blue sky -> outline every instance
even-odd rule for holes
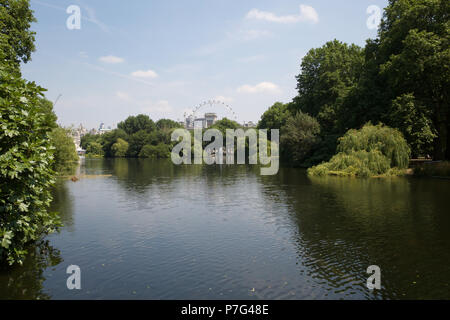
[[[183,120],[183,114],[206,100],[219,99],[229,104],[235,112],[238,121],[258,121],[263,112],[276,101],[289,102],[296,94],[296,76],[299,72],[302,57],[312,48],[321,46],[327,41],[335,39],[363,46],[366,39],[376,37],[376,31],[367,27],[366,22],[370,15],[366,11],[371,4],[384,8],[388,0],[292,1],[177,0],[156,1],[142,0],[125,1],[121,0],[30,0],[38,22],[31,27],[37,32],[36,45],[37,49],[29,63],[23,66],[23,76],[48,89],[46,96],[53,101],[62,94],[54,110],[63,126],[82,123],[89,128],[98,127],[100,122],[113,127],[128,116],[145,113],[155,120],[166,118]],[[69,15],[66,10],[72,4],[81,8],[81,30],[69,30],[66,25]],[[215,111],[221,116],[233,116],[224,108],[217,107],[213,110],[204,107],[203,111]]]

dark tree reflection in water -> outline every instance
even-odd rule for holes
[[[9,299],[329,299],[450,299],[450,217],[448,213],[450,180],[402,178],[383,179],[309,178],[302,169],[281,168],[277,176],[260,176],[260,167],[243,165],[195,165],[175,166],[169,161],[134,159],[86,159],[77,170],[80,181],[60,180],[56,186],[52,210],[60,212],[64,225],[60,233],[49,236],[33,249],[23,266],[0,271],[0,298]],[[66,268],[73,263],[81,268],[83,290],[68,290]],[[371,264],[381,267],[381,291],[371,291],[366,287],[367,269]]]
[[[374,179],[361,179],[330,177],[318,178],[309,178],[299,170],[284,169],[279,176],[259,179],[266,185],[264,193],[270,202],[277,202],[290,205],[289,216],[299,226],[293,240],[297,243],[299,263],[306,267],[307,274],[316,280],[314,286],[327,288],[325,295],[333,298],[353,296],[357,291],[366,298],[375,299],[434,299],[449,298],[450,254],[450,217],[447,211],[449,181],[408,178]],[[382,272],[382,287],[380,291],[368,292],[365,284],[368,276],[365,271],[369,265],[379,265]]]
[[[47,240],[43,240],[38,242],[35,246],[29,248],[29,253],[23,265],[24,266],[16,266],[12,268],[4,269],[0,269],[0,299],[13,299],[42,300],[52,298],[51,293],[47,292],[44,287],[44,282],[46,279],[44,275],[45,270],[59,264],[63,261],[59,250],[51,246]]]

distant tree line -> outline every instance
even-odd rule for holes
[[[161,119],[155,123],[148,115],[141,114],[136,116],[131,116],[118,124],[117,129],[98,135],[87,134],[81,138],[81,147],[86,150],[88,156],[116,157],[145,158],[167,158],[170,156],[171,136],[173,129],[182,127],[179,123],[168,119]]]
[[[179,142],[171,141],[171,135],[174,129],[183,128],[181,124],[169,119],[161,119],[155,122],[147,115],[140,114],[136,116],[130,116],[126,119],[118,124],[117,129],[101,134],[87,134],[81,138],[81,147],[86,150],[87,157],[102,157],[113,158],[117,157],[138,158],[148,158],[163,159],[170,158],[170,154],[172,147]],[[215,128],[224,132],[227,128],[234,129],[241,127],[237,122],[225,118],[216,122],[211,128]]]

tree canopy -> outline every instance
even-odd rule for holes
[[[350,45],[335,40],[326,43],[323,47],[310,50],[303,59],[301,65],[301,72],[297,77],[297,83],[298,95],[294,100],[294,108],[317,118],[320,124],[325,132],[334,133],[338,131],[340,125],[339,120],[344,120],[340,113],[342,104],[350,91],[356,86],[363,69],[364,61],[363,49],[354,44]]]
[[[339,139],[338,152],[331,160],[309,169],[308,174],[317,176],[328,175],[351,176],[359,176],[364,177],[390,174],[392,173],[399,174],[402,169],[406,169],[409,163],[410,151],[408,144],[399,131],[382,125],[375,126],[368,124],[359,130],[350,129],[344,136]]]
[[[147,115],[140,114],[140,115],[128,117],[125,121],[119,123],[117,127],[123,130],[126,134],[131,135],[132,135],[142,130],[148,132],[154,131],[156,128],[156,126],[152,119]]]
[[[31,242],[36,240],[44,233],[54,232],[60,224],[57,214],[48,212],[49,205],[52,199],[50,189],[54,182],[54,174],[52,170],[53,158],[52,145],[48,135],[55,126],[50,117],[49,106],[43,103],[43,88],[21,79],[19,69],[19,61],[27,62],[34,47],[33,42],[34,38],[33,33],[29,30],[30,22],[34,20],[28,1],[7,1],[1,0],[0,6],[0,166],[0,264],[7,263],[11,264],[22,263],[27,251],[27,245]]]
[[[2,58],[12,63],[19,69],[19,62],[27,63],[31,58],[31,54],[35,49],[34,40],[35,42],[35,32],[30,30],[31,24],[36,21],[30,8],[29,0],[0,0],[0,37],[7,40],[4,42],[0,41],[2,51],[5,56]]]
[[[77,165],[79,159],[77,154],[75,145],[72,139],[68,130],[60,127],[56,127],[49,133],[49,137],[53,146],[55,147],[54,154],[54,162],[53,167],[55,171],[66,173],[71,173],[72,169]]]
[[[262,128],[280,128],[282,133],[287,127],[287,120],[299,111],[308,114],[317,120],[321,129],[317,150],[311,157],[314,161],[329,160],[336,149],[337,139],[351,129],[359,129],[366,123],[383,123],[400,131],[410,147],[412,156],[416,157],[432,155],[435,160],[450,159],[450,111],[449,100],[450,76],[450,2],[446,0],[390,0],[383,17],[376,39],[368,39],[365,47],[361,48],[353,44],[346,44],[336,40],[328,42],[319,48],[311,49],[302,60],[300,73],[297,77],[298,95],[288,104],[276,103],[264,113],[258,126]],[[292,149],[292,145],[280,145],[281,155],[286,155],[283,149]]]
[[[392,126],[398,126],[407,138],[412,147],[413,154],[420,155],[424,153],[433,152],[436,160],[450,159],[450,142],[449,138],[450,116],[449,98],[450,76],[450,26],[449,22],[450,8],[450,2],[445,0],[390,0],[385,12],[378,34],[378,39],[367,43],[371,54],[366,56],[367,71],[365,82],[361,89],[364,96],[371,90],[379,96],[375,99],[365,99],[367,109],[372,109],[378,113],[378,118],[385,123]],[[421,123],[414,128],[410,125],[400,125],[403,119],[406,123],[417,122]]]
[[[174,144],[171,140],[171,132],[182,125],[170,119],[159,119],[156,123],[146,115],[142,115],[130,116],[119,124],[117,129],[98,135],[87,134],[81,138],[81,145],[86,151],[88,155],[110,157],[149,158],[153,157],[160,158],[167,158],[169,149]],[[103,149],[99,153],[99,147]]]
[[[280,102],[277,102],[269,108],[261,117],[261,119],[258,124],[258,129],[280,129],[284,127],[287,121],[292,115],[290,111],[290,104],[284,104]]]
[[[295,116],[288,119],[285,128],[281,137],[281,142],[284,146],[283,150],[285,158],[292,164],[297,164],[301,166],[308,166],[308,159],[311,157],[315,147],[316,149],[320,138],[320,125],[316,119],[300,111]]]

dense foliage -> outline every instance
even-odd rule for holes
[[[75,145],[70,135],[69,130],[60,127],[56,127],[49,133],[49,137],[52,145],[55,148],[54,153],[54,160],[53,167],[55,171],[62,173],[71,173],[78,163],[79,158],[77,154]]]
[[[298,94],[289,104],[276,103],[264,113],[259,123],[259,128],[279,128],[284,136],[280,148],[282,160],[297,166],[306,166],[328,160],[335,154],[339,136],[343,135],[350,129],[360,129],[366,122],[381,123],[399,130],[403,135],[411,150],[411,156],[418,157],[432,156],[434,160],[450,159],[450,109],[449,105],[450,71],[450,2],[446,0],[390,0],[383,17],[376,39],[368,39],[365,48],[342,43],[336,40],[328,42],[322,47],[310,50],[303,59],[301,65],[301,72],[297,77]],[[315,118],[320,126],[320,133],[313,147],[310,140],[306,144],[313,152],[307,156],[307,161],[302,157],[292,157],[292,154],[302,154],[305,146],[302,142],[295,143],[289,136],[295,134],[296,130],[292,123],[288,126],[288,119],[292,119],[300,111]]]
[[[86,149],[86,153],[90,155],[97,156],[101,156],[101,158],[104,154],[102,146],[100,143],[93,141],[89,143],[88,142]]]
[[[225,118],[222,119],[215,122],[211,127],[211,129],[218,129],[226,138],[226,129],[236,129],[241,128],[241,125],[235,121],[233,120],[231,120],[225,117]]]
[[[36,21],[32,11],[29,7],[29,0],[0,0],[0,31],[2,39],[5,40],[5,44],[2,44],[1,49],[3,55],[2,59],[13,65],[18,69],[20,62],[27,63],[31,58],[31,54],[35,49],[34,40],[35,42],[35,32],[30,30],[31,23]]]
[[[375,126],[368,124],[359,130],[350,129],[344,136],[339,139],[338,152],[330,161],[311,168],[307,171],[311,175],[329,175],[352,176],[361,176],[365,177],[389,174],[394,172],[397,174],[401,172],[401,169],[406,169],[409,163],[410,151],[408,144],[399,131],[385,126],[379,125]]]
[[[159,143],[159,144],[155,146],[153,145],[145,145],[141,150],[139,154],[139,157],[144,158],[169,158],[170,152],[168,145],[167,145],[163,143]]]
[[[424,132],[406,132],[411,129],[407,123],[405,127],[400,123],[398,128],[409,138],[409,143],[427,149],[434,154],[434,160],[450,159],[450,141],[449,137],[450,119],[449,91],[450,81],[450,2],[446,0],[391,0],[379,31],[379,40],[375,48],[375,64],[384,83],[383,87],[378,88],[384,91],[381,96],[388,107],[388,112],[384,121],[390,125],[391,114],[397,110],[391,108],[392,102],[406,95],[410,95],[408,108],[413,107],[415,112],[411,114],[410,122],[418,118],[425,126]],[[414,154],[419,154],[420,150],[413,150]],[[426,142],[434,138],[433,144]],[[436,132],[436,136],[431,135]]]
[[[113,155],[116,157],[125,157],[127,153],[129,146],[128,142],[120,138],[118,138],[116,143],[113,144],[111,148],[112,150]],[[100,154],[99,152],[98,155]]]
[[[290,117],[286,122],[281,138],[281,142],[284,147],[283,150],[285,158],[289,160],[290,163],[298,163],[305,166],[308,166],[314,150],[317,146],[320,140],[320,126],[317,120],[309,115],[299,111],[294,117]]]
[[[312,116],[317,118],[325,133],[340,133],[345,124],[343,121],[346,115],[341,113],[342,105],[349,93],[357,84],[363,69],[364,61],[363,49],[355,45],[350,45],[334,40],[317,49],[311,49],[303,59],[301,66],[301,72],[297,77],[297,83],[298,95],[294,100],[293,106],[294,110],[300,110]]]
[[[67,137],[57,126],[52,103],[45,99],[43,95],[44,89],[21,78],[20,62],[26,63],[34,50],[34,32],[29,30],[31,22],[35,21],[27,0],[0,0],[0,264],[22,263],[27,251],[27,246],[38,239],[44,234],[54,232],[60,225],[60,220],[57,214],[48,212],[48,208],[52,199],[50,189],[54,182],[54,168],[65,161],[67,156],[62,149],[66,147]],[[70,140],[70,146],[74,148],[74,144]]]
[[[118,128],[109,132],[99,135],[87,134],[81,138],[81,147],[86,150],[87,156],[123,157],[138,158],[168,158],[170,155],[169,150],[172,145],[171,134],[174,129],[182,127],[179,123],[168,119],[162,119],[156,122],[156,123],[146,115],[131,116],[118,124]]]
[[[87,156],[121,157],[136,158],[150,158],[165,159],[170,158],[170,151],[177,142],[171,141],[171,135],[173,130],[184,127],[177,122],[169,119],[160,119],[156,123],[146,115],[130,116],[125,120],[118,124],[118,128],[109,132],[99,135],[87,134],[81,138],[81,147],[86,150]],[[223,118],[215,123],[211,128],[217,129],[221,131],[223,135],[225,145],[226,133],[226,129],[236,129],[241,127],[237,122],[226,118]],[[202,144],[204,148],[209,142],[203,141]],[[192,135],[192,144],[194,144],[194,139]]]
[[[289,111],[289,104],[284,104],[280,102],[277,102],[272,106],[262,115],[261,119],[258,124],[258,129],[281,129],[285,126],[286,122],[293,114]]]
[[[350,118],[350,127],[356,127],[370,120],[375,123],[380,122],[399,129],[403,133],[411,147],[413,157],[431,155],[436,160],[450,159],[450,154],[448,130],[450,125],[449,116],[450,112],[448,90],[450,83],[450,2],[445,0],[391,0],[386,10],[376,40],[368,40],[365,50],[365,62],[364,71],[357,88],[353,91],[348,100],[345,109]]]
[[[21,263],[26,253],[26,245],[31,241],[37,240],[43,233],[53,232],[59,224],[56,214],[47,212],[51,197],[49,189],[53,183],[53,172],[51,168],[53,157],[51,151],[51,145],[48,135],[52,128],[46,125],[45,114],[39,108],[39,99],[42,89],[17,77],[7,73],[0,64],[0,182],[0,262]]]

